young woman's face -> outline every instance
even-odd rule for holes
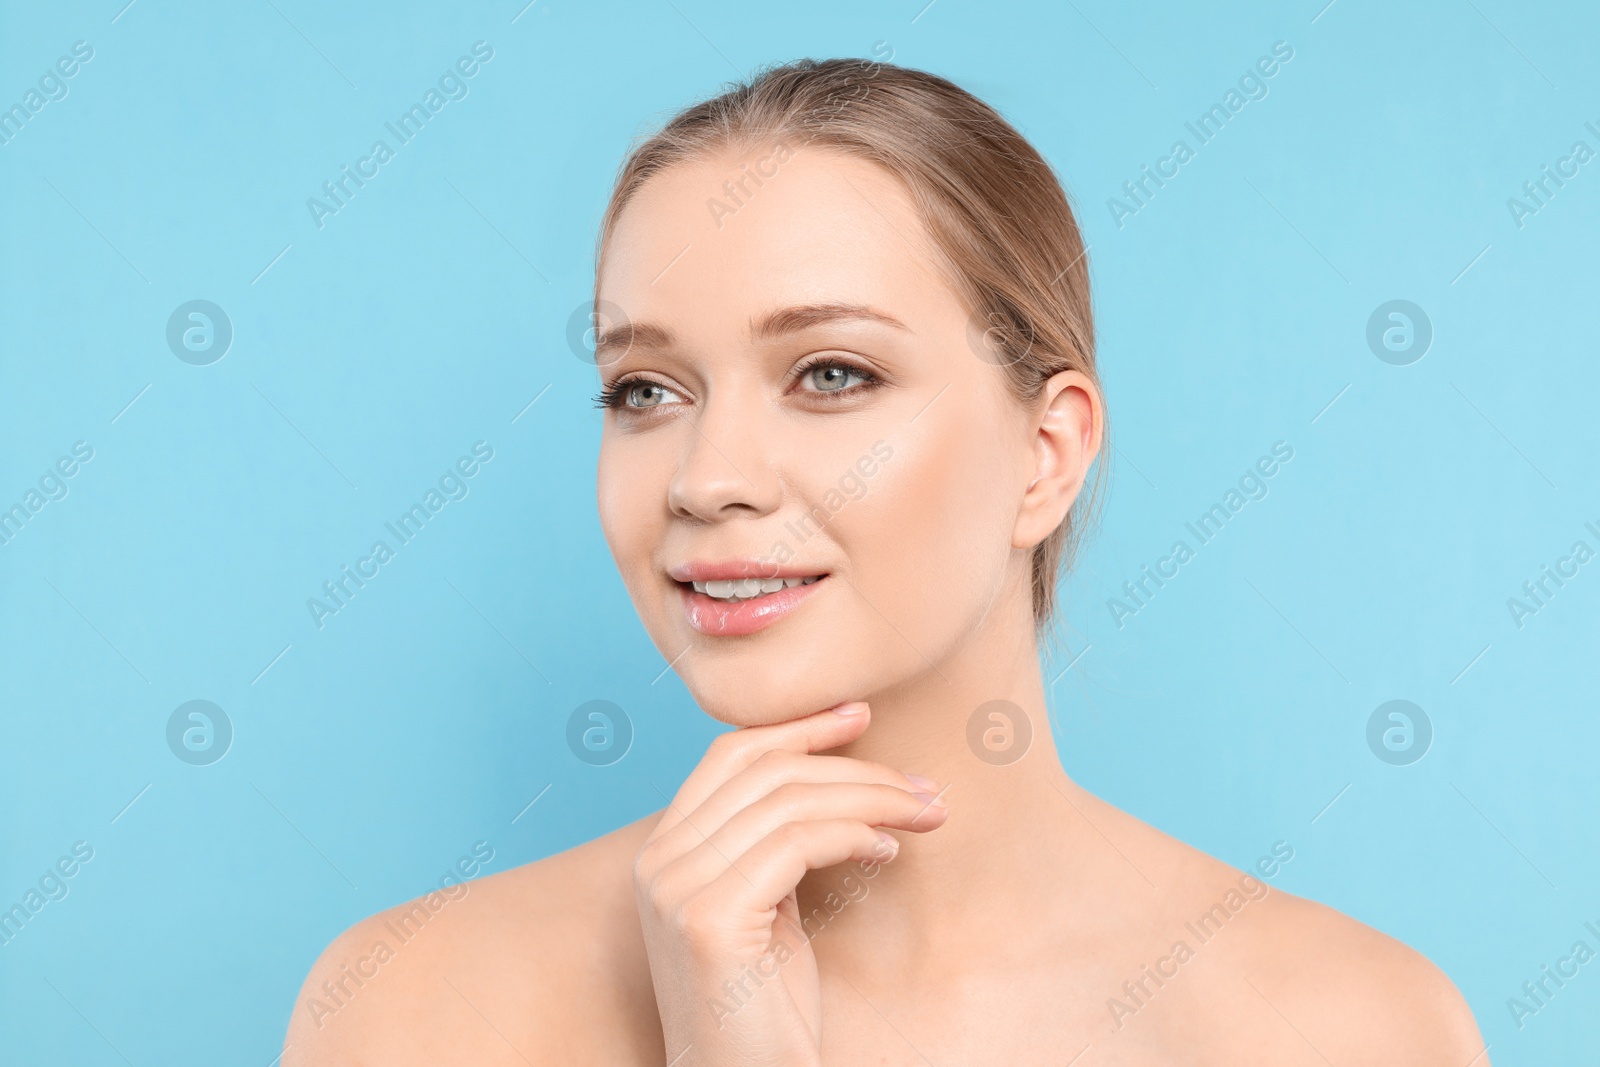
[[[938,270],[930,239],[896,178],[867,162],[815,147],[767,149],[677,166],[650,179],[619,217],[608,243],[599,282],[598,366],[609,396],[598,469],[598,503],[604,532],[632,600],[655,644],[706,712],[725,722],[750,726],[797,717],[849,699],[865,699],[931,677],[988,623],[1030,626],[1030,547],[1015,543],[1020,502],[1035,474],[1035,423],[1006,387],[1002,369],[978,356],[979,336],[961,300]]]

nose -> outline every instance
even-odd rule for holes
[[[683,455],[668,488],[668,504],[675,517],[708,524],[740,517],[759,517],[775,512],[782,502],[783,482],[775,466],[772,428],[762,405],[753,398],[745,404],[732,394],[709,400],[678,417],[684,422]]]

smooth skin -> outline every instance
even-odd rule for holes
[[[919,1065],[924,1064],[1390,1064],[1482,1067],[1490,1062],[1468,1007],[1451,982],[1418,952],[1334,910],[1273,888],[1234,911],[1222,931],[1201,944],[1185,926],[1240,891],[1242,874],[1085,792],[1065,775],[1051,735],[1030,607],[1030,554],[1077,500],[1104,431],[1102,398],[1080,373],[1057,373],[1033,405],[1017,402],[994,363],[977,357],[971,321],[903,187],[881,168],[819,147],[789,145],[779,169],[733,215],[716,218],[706,202],[772,146],[681,165],[652,178],[618,219],[600,275],[600,296],[639,328],[602,353],[601,377],[617,404],[605,412],[597,494],[604,533],[641,621],[703,711],[737,728],[717,738],[666,809],[565,853],[474,881],[401,946],[389,931],[399,908],[352,926],[325,951],[308,976],[286,1038],[285,1067],[343,1064]],[[793,614],[752,635],[708,635],[689,625],[671,566],[736,558],[777,560],[826,577]],[[1000,767],[975,756],[966,727],[976,707],[1010,700],[1032,726],[1023,758]],[[1109,1005],[1182,939],[1194,954],[1119,1016]],[[870,307],[898,321],[773,313],[816,307]],[[358,987],[346,975],[382,940],[394,954]],[[312,997],[344,980],[336,1012],[312,1012]],[[858,464],[878,443],[893,451],[866,476]]]

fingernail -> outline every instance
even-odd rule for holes
[[[899,840],[892,835],[882,830],[877,830],[877,836],[884,845],[887,852],[887,858],[893,858],[898,852],[900,845]]]
[[[904,775],[905,778],[920,789],[928,793],[936,793],[940,791],[942,785],[937,781],[927,777],[909,773]]]
[[[915,792],[913,795],[924,802],[927,806],[944,809],[948,807],[946,799],[941,795],[935,793]]]
[[[862,714],[867,710],[867,704],[864,702],[850,702],[836,706],[832,710],[834,714],[847,717]]]

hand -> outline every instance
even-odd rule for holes
[[[870,864],[893,859],[900,841],[879,827],[921,832],[943,825],[947,812],[936,783],[863,760],[815,755],[860,737],[871,717],[866,703],[856,702],[784,723],[739,729],[720,735],[678,793],[634,859],[635,891],[670,1064],[679,1067],[810,1067],[820,1066],[821,1002],[815,958],[801,924],[794,888],[807,872],[852,860]]]

